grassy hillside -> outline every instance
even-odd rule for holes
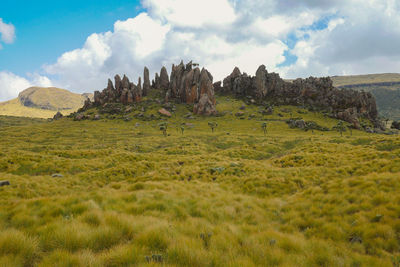
[[[392,266],[400,263],[400,141],[398,136],[375,135],[358,131],[346,132],[342,138],[338,132],[307,132],[297,129],[290,129],[284,121],[291,116],[312,120],[323,126],[332,127],[337,121],[293,107],[277,107],[274,114],[262,117],[255,106],[247,106],[243,120],[235,116],[243,102],[224,97],[218,99],[218,110],[228,112],[224,117],[184,119],[189,110],[183,105],[177,107],[176,115],[169,119],[147,121],[136,119],[136,115],[143,112],[143,118],[157,117],[158,104],[153,103],[142,112],[141,104],[125,115],[102,115],[101,121],[74,121],[67,119],[51,122],[32,122],[28,125],[21,125],[20,120],[0,117],[0,178],[11,182],[11,186],[0,187],[0,266],[279,266]],[[168,135],[164,137],[158,126],[161,121],[168,121]],[[219,123],[213,134],[208,125],[209,120]],[[261,127],[263,121],[268,121],[267,136],[263,134]],[[182,122],[187,123],[183,135],[180,129]],[[58,173],[63,177],[51,177]],[[98,113],[91,109],[90,114]]]
[[[333,76],[331,77],[334,83],[334,86],[338,87],[347,85],[364,84],[380,83],[385,82],[400,82],[400,74],[398,73],[387,73],[383,74],[374,74],[360,75],[338,76]]]
[[[17,116],[40,118],[52,118],[56,112],[59,111],[65,115],[67,115],[75,111],[81,107],[86,99],[86,96],[70,92],[66,90],[52,87],[48,88],[36,87],[32,87],[21,92],[17,98],[6,102],[0,103],[0,115]]]
[[[15,116],[23,117],[42,118],[50,118],[54,116],[56,112],[56,111],[40,109],[39,108],[27,107],[21,104],[21,103],[18,98],[12,100],[0,103],[0,115]],[[66,113],[72,113],[71,109],[69,112],[67,111]]]

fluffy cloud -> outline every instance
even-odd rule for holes
[[[399,72],[400,66],[400,25],[400,2],[390,0],[378,1],[374,0],[368,1],[354,0],[349,2],[345,5],[337,9],[336,17],[331,19],[325,29],[319,30],[307,30],[303,32],[309,38],[299,41],[291,52],[299,58],[294,65],[284,68],[285,73],[291,77],[313,75],[317,76],[326,75],[337,75],[394,72]]]
[[[32,86],[41,86],[46,87],[53,86],[51,82],[47,77],[36,74],[28,74],[29,78],[27,79],[6,71],[0,71],[0,101],[5,101],[17,97],[20,92]]]
[[[266,64],[269,69],[277,70],[276,66],[285,60],[283,55],[288,46],[278,38],[283,36],[298,23],[298,19],[283,19],[284,29],[279,29],[279,34],[269,34],[267,43],[263,32],[251,33],[250,24],[240,22],[244,16],[235,9],[236,5],[226,0],[189,1],[175,0],[162,1],[156,0],[145,0],[142,4],[147,8],[147,12],[141,13],[136,18],[115,22],[113,31],[90,35],[82,48],[65,53],[53,64],[45,66],[45,70],[56,78],[55,83],[60,84],[69,89],[80,92],[98,90],[105,86],[107,78],[113,77],[117,73],[127,75],[135,80],[142,75],[144,65],[149,67],[152,75],[164,65],[169,68],[172,63],[178,63],[182,60],[187,61],[192,60],[209,69],[216,79],[221,79],[232,71],[234,66],[238,66],[244,71],[254,73],[260,64]],[[304,14],[305,25],[311,24],[314,19],[306,18]],[[274,27],[273,22],[265,27]]]
[[[1,40],[6,43],[13,43],[15,39],[15,28],[11,23],[9,24],[3,22],[2,18],[0,18],[0,30]]]
[[[143,0],[143,6],[148,9],[150,14],[154,17],[161,19],[165,22],[175,26],[198,28],[208,26],[220,26],[227,25],[235,21],[236,15],[232,5],[226,0],[206,0],[198,1],[176,0]]]
[[[268,0],[243,1],[239,0],[141,0],[145,11],[134,18],[115,22],[113,31],[91,34],[82,47],[65,53],[59,57],[55,63],[44,65],[44,71],[52,77],[53,84],[78,92],[89,92],[103,89],[108,79],[116,74],[126,74],[135,81],[142,74],[144,66],[148,66],[152,75],[164,65],[169,67],[173,63],[192,60],[209,69],[216,80],[220,80],[231,72],[234,66],[253,75],[260,64],[265,64],[268,70],[279,72],[287,78],[328,75],[385,72],[398,72],[400,65],[400,2],[396,0]],[[295,60],[288,61],[288,56],[292,56]]]

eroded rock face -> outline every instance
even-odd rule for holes
[[[169,86],[169,80],[168,73],[165,67],[162,67],[160,73],[160,85],[161,89],[168,90]]]
[[[181,62],[178,66],[173,65],[172,68],[169,91],[167,93],[168,98],[174,98],[179,100],[184,103],[190,104],[194,104],[194,114],[211,115],[216,114],[215,104],[216,104],[214,93],[213,78],[211,74],[204,67],[201,71],[198,67],[193,68],[195,64],[191,62],[185,65]]]
[[[156,73],[152,88],[165,90],[165,102],[173,100],[188,104],[194,104],[194,110],[196,114],[200,114],[209,115],[216,114],[215,106],[216,102],[214,94],[213,77],[206,69],[192,68],[199,65],[191,62],[185,65],[181,62],[178,66],[173,65],[170,80],[166,67],[161,67],[160,76]],[[115,75],[115,84],[109,78],[107,88],[100,92],[95,90],[94,97],[94,102],[86,101],[83,108],[79,110],[81,112],[95,106],[103,106],[109,103],[121,103],[126,105],[141,101],[142,96],[148,93],[151,89],[149,75],[149,71],[145,66],[143,76],[143,87],[140,76],[137,85],[131,82],[125,74],[122,79],[119,75]]]
[[[110,79],[108,80],[108,84],[106,88],[101,92],[97,91],[94,92],[94,100],[93,104],[88,98],[85,102],[84,107],[80,110],[85,110],[94,106],[101,106],[107,103],[114,103],[131,104],[140,101],[142,97],[143,92],[141,84],[141,79],[140,77],[137,85],[129,81],[129,79],[125,74],[121,80],[120,75],[116,75],[114,79],[115,79],[115,87]]]
[[[149,71],[147,67],[144,67],[143,80],[143,86],[142,95],[145,96],[147,95],[150,90],[150,84]]]
[[[370,93],[335,88],[332,81],[329,77],[323,78],[316,78],[312,77],[305,79],[297,79],[292,82],[286,82],[276,73],[268,73],[264,65],[257,69],[256,76],[251,77],[244,73],[242,75],[238,68],[235,68],[231,74],[224,79],[223,88],[220,90],[225,93],[229,92],[239,96],[250,96],[260,103],[264,101],[273,101],[279,104],[309,106],[323,110],[328,111],[332,117],[343,120],[350,123],[355,127],[359,129],[361,127],[359,120],[362,117],[366,118],[379,125],[377,118],[378,114],[375,100]]]

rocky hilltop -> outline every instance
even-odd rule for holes
[[[252,97],[256,102],[261,103],[265,102],[286,105],[306,106],[315,109],[328,112],[332,117],[346,121],[352,124],[356,128],[360,129],[360,119],[364,118],[373,122],[377,128],[382,128],[377,118],[378,114],[375,100],[371,93],[359,92],[347,89],[339,89],[334,87],[331,78],[327,77],[323,78],[316,78],[312,77],[305,79],[297,79],[290,82],[286,82],[276,73],[268,73],[264,65],[258,68],[255,76],[253,77],[241,72],[238,68],[235,68],[231,74],[223,80],[223,86],[219,83],[215,83],[216,91],[222,93],[231,93],[240,97]]]
[[[143,88],[140,77],[137,84],[130,82],[128,77],[124,75],[122,79],[117,74],[114,79],[114,84],[109,78],[107,87],[102,92],[94,91],[94,103],[88,98],[82,110],[85,110],[93,106],[100,106],[109,103],[115,103],[130,104],[141,101],[142,97],[147,95],[151,87],[154,89],[164,90],[166,102],[173,100],[184,103],[190,104],[194,104],[193,111],[195,114],[206,115],[216,115],[216,102],[214,94],[213,79],[212,75],[205,69],[200,70],[196,65],[191,62],[185,65],[181,62],[178,66],[172,65],[171,77],[169,78],[166,68],[162,67],[160,74],[156,73],[155,78],[152,82],[152,86],[150,87],[149,72],[145,66],[143,75],[144,79]]]
[[[335,88],[330,77],[318,78],[297,79],[289,82],[284,80],[276,73],[268,73],[265,66],[261,64],[254,77],[241,72],[236,66],[232,73],[223,80],[223,84],[219,82],[213,84],[213,76],[204,68],[200,70],[197,64],[190,62],[186,65],[182,62],[178,65],[172,65],[170,77],[166,68],[161,67],[160,76],[157,72],[150,86],[149,71],[145,66],[143,74],[144,80],[142,86],[140,77],[137,84],[132,83],[124,74],[122,80],[119,75],[114,76],[115,83],[108,79],[108,85],[102,92],[96,91],[94,95],[94,102],[87,100],[82,110],[85,110],[93,106],[99,106],[109,103],[115,103],[130,104],[141,101],[142,97],[147,95],[151,89],[161,90],[165,96],[165,102],[174,101],[181,103],[193,104],[193,113],[204,115],[213,115],[217,114],[215,92],[222,94],[232,94],[237,97],[249,98],[254,103],[265,105],[274,104],[303,106],[326,112],[332,117],[351,123],[357,129],[361,128],[360,118],[364,118],[373,122],[375,127],[382,128],[378,119],[378,113],[374,97],[369,93]]]

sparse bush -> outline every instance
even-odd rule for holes
[[[267,131],[267,123],[265,122],[263,122],[261,126],[262,129],[264,133],[264,137],[266,135]]]
[[[347,131],[346,130],[346,127],[343,122],[344,121],[339,121],[336,126],[332,127],[334,128],[332,129],[337,131],[340,132],[340,135],[343,136],[343,132]]]
[[[213,133],[214,131],[217,127],[219,125],[215,122],[208,122],[208,125],[211,129]]]

